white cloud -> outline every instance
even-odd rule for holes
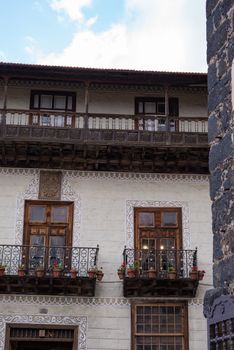
[[[92,0],[51,0],[50,4],[51,8],[59,13],[64,12],[65,12],[72,21],[77,21],[82,23],[84,19],[84,16],[82,12],[83,7],[91,6]]]
[[[7,57],[5,53],[2,51],[0,51],[0,61],[7,61]]]
[[[192,19],[193,11],[187,9],[191,4],[190,0],[125,0],[125,16],[121,22],[113,24],[111,27],[98,33],[88,28],[87,24],[93,24],[97,19],[85,20],[84,16],[81,11],[82,7],[88,5],[92,2],[88,0],[53,0],[54,6],[57,4],[57,9],[62,8],[71,11],[70,17],[76,19],[83,22],[83,27],[76,30],[70,43],[66,48],[59,53],[52,52],[47,55],[39,55],[37,63],[56,65],[66,65],[86,67],[109,68],[124,68],[148,70],[195,71],[206,71],[205,52],[205,9],[195,28]],[[192,6],[196,7],[200,10],[205,0],[196,0],[196,4]],[[75,3],[78,10],[75,15],[74,9]],[[200,38],[203,38],[202,43]]]

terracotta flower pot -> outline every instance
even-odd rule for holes
[[[96,271],[94,270],[89,270],[88,272],[88,276],[90,279],[94,279],[96,276]]]
[[[1,267],[0,270],[0,277],[4,276],[5,274],[5,267]]]
[[[194,280],[198,280],[198,271],[194,270],[189,273],[190,279]]]
[[[125,272],[120,270],[118,270],[117,273],[120,280],[123,280],[125,275]]]
[[[27,272],[23,269],[18,269],[18,276],[20,277],[24,277],[26,273]]]
[[[40,278],[44,277],[45,272],[44,269],[38,269],[35,271],[36,277]]]
[[[156,279],[157,275],[157,274],[156,270],[152,269],[151,269],[147,271],[148,277],[150,279]]]
[[[128,269],[127,272],[128,277],[131,278],[135,278],[137,274],[136,270],[134,269]]]
[[[104,273],[101,271],[97,271],[96,276],[98,281],[101,281],[103,279]]]
[[[176,271],[171,271],[169,272],[168,273],[168,279],[174,280],[175,278],[176,280],[176,274],[177,276]]]
[[[54,269],[52,272],[52,276],[55,278],[60,278],[62,274],[62,270],[60,269]]]
[[[76,279],[77,275],[77,270],[73,269],[70,270],[70,275],[71,279]]]
[[[198,271],[198,278],[199,280],[203,280],[204,274],[205,276],[205,271]]]

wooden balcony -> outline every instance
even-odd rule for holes
[[[207,118],[192,118],[156,116],[125,115],[66,113],[55,113],[14,110],[0,111],[0,145],[1,151],[0,166],[33,167],[74,169],[79,170],[124,171],[196,173],[208,173],[208,165]]]
[[[198,287],[200,275],[197,272],[196,278],[193,277],[191,273],[193,266],[197,266],[197,250],[152,250],[144,249],[140,250],[126,249],[123,254],[126,267],[123,283],[123,293],[125,297],[195,297],[197,288]],[[136,267],[133,265],[137,265],[135,277],[131,276],[128,272],[129,268]]]
[[[88,273],[89,269],[96,266],[97,262],[98,248],[68,247],[21,246],[19,245],[0,245],[0,271],[2,266],[6,268],[3,274],[0,274],[0,294],[32,294],[55,295],[63,295],[86,296],[91,297],[95,295],[96,278],[89,278]],[[72,276],[72,271],[76,271],[76,276]]]

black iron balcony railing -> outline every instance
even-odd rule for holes
[[[199,133],[207,133],[208,127],[208,119],[205,117],[167,117],[163,115],[136,115],[114,114],[104,114],[90,113],[87,115],[83,113],[60,112],[23,110],[0,110],[0,123],[11,126],[49,127],[71,129],[105,130],[139,131],[160,132]]]
[[[148,277],[148,271],[152,270],[156,272],[157,278],[162,279],[167,279],[169,272],[174,272],[176,275],[176,279],[188,278],[190,277],[190,273],[197,265],[197,250],[154,250],[144,249],[140,250],[136,249],[125,249],[123,253],[123,257],[126,268],[126,276],[129,268],[133,267],[137,268],[139,277]]]
[[[71,269],[76,269],[78,277],[87,277],[89,270],[97,265],[98,247],[94,248],[86,247],[53,247],[37,246],[15,245],[0,245],[0,265],[5,267],[5,275],[18,275],[18,268],[23,268],[28,276],[34,276],[37,270],[39,269],[44,271],[45,276],[52,276],[53,269],[57,269],[61,270],[61,274],[64,278],[70,276]]]
[[[145,249],[139,250],[135,249],[124,249],[123,256],[125,268],[125,274],[123,277],[123,293],[125,297],[194,297],[199,283],[199,271],[197,271],[197,250],[153,250]]]

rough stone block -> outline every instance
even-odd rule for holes
[[[211,91],[217,82],[217,75],[216,62],[215,62],[211,64],[210,64],[208,68],[208,92]]]
[[[217,287],[224,286],[225,284],[225,282],[232,283],[234,282],[234,268],[233,270],[234,262],[234,254],[224,260],[222,260],[216,264],[214,264],[214,270],[213,268],[214,274],[214,286]]]
[[[207,17],[209,16],[217,4],[220,0],[207,0],[206,5],[206,11]]]
[[[227,19],[226,21],[222,23],[219,27],[214,33],[210,39],[209,44],[207,50],[207,62],[209,63],[211,58],[215,56],[219,51],[226,41],[227,39],[227,34],[229,23],[228,24],[229,21]]]
[[[219,168],[215,170],[212,175],[212,181],[210,181],[210,196],[211,200],[214,200],[215,197],[220,190],[222,183],[222,172]]]
[[[220,136],[221,130],[220,125],[221,125],[220,121],[214,113],[209,117],[208,124],[208,142],[211,143],[219,134]]]
[[[213,259],[215,260],[219,260],[223,258],[223,253],[221,247],[221,243],[222,235],[219,233],[215,233],[213,239]]]

